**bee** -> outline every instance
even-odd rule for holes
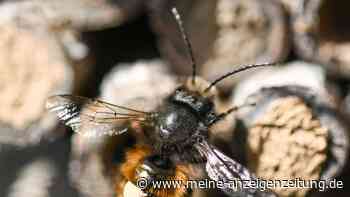
[[[196,65],[192,50],[191,44],[184,30],[182,22],[175,7],[172,11],[177,22],[192,62],[192,75],[175,89],[152,111],[145,111],[109,103],[100,100],[70,95],[56,95],[47,99],[47,108],[56,114],[60,120],[77,132],[86,131],[98,133],[106,133],[112,131],[118,135],[127,132],[134,132],[142,137],[133,148],[127,151],[125,161],[119,168],[121,175],[116,182],[116,194],[122,196],[126,188],[132,188],[142,196],[169,197],[177,197],[188,196],[192,191],[187,188],[154,188],[150,187],[140,188],[136,183],[138,178],[145,178],[149,181],[160,180],[190,180],[190,165],[204,164],[206,173],[210,179],[226,183],[233,180],[254,180],[258,179],[242,165],[229,157],[209,142],[212,127],[230,114],[245,106],[255,105],[252,103],[247,103],[241,106],[234,106],[221,113],[218,112],[214,100],[217,95],[215,85],[223,80],[240,72],[253,68],[271,66],[276,64],[272,63],[245,65],[241,66],[231,72],[227,73],[210,83],[196,75]],[[230,196],[237,196],[241,195],[248,196],[275,196],[272,192],[263,192],[257,189],[242,187],[231,187],[228,183],[220,189]]]

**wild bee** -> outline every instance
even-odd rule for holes
[[[88,130],[97,133],[106,133],[111,131],[115,134],[121,134],[127,131],[134,132],[143,137],[137,145],[126,153],[126,158],[120,169],[122,176],[117,182],[117,195],[121,195],[126,188],[137,188],[136,182],[138,178],[145,178],[149,181],[158,180],[188,180],[190,176],[188,169],[188,164],[205,164],[205,170],[209,178],[215,181],[221,181],[225,183],[234,180],[254,180],[258,179],[242,165],[227,156],[208,141],[213,126],[228,115],[240,109],[242,106],[234,106],[221,113],[217,112],[214,100],[217,95],[216,84],[232,75],[248,69],[276,65],[269,63],[263,64],[245,65],[234,70],[209,83],[196,75],[196,65],[191,46],[183,27],[180,17],[176,9],[172,10],[190,55],[192,66],[192,75],[187,81],[172,91],[154,111],[145,111],[109,103],[100,100],[70,95],[59,95],[50,97],[47,102],[47,108],[57,114],[58,118],[77,132]],[[141,195],[161,197],[175,196],[179,197],[188,195],[191,191],[184,188],[170,188],[158,189],[147,187],[139,189]],[[225,184],[221,189],[230,196],[275,196],[270,192],[263,192],[258,189],[243,187],[231,187]],[[248,103],[243,106],[253,105],[255,103]],[[120,131],[120,125],[125,127]]]

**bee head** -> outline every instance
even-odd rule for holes
[[[158,155],[151,155],[147,157],[146,157],[143,163],[136,170],[136,174],[135,174],[137,178],[141,178],[141,177],[151,181],[157,179],[164,179],[168,176],[171,176],[173,172],[172,173],[172,169],[176,167],[166,158],[162,158]]]
[[[141,180],[139,179],[147,180],[147,183],[151,183],[157,181],[164,181],[175,180],[184,182],[188,180],[189,169],[183,165],[176,165],[167,158],[160,157],[159,155],[150,155],[146,157],[142,164],[137,167],[135,171],[135,180]],[[147,193],[147,196],[152,196],[157,197],[164,196],[168,196],[163,194],[175,194],[170,196],[176,196],[181,197],[188,196],[190,190],[183,187],[169,187],[171,188],[163,187],[165,188],[148,187],[152,184],[148,184],[150,185],[142,190]]]

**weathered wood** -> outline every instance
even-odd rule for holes
[[[323,72],[315,65],[313,69],[310,64],[298,62],[291,66],[280,69],[273,69],[256,75],[240,85],[236,92],[236,103],[245,101],[256,102],[256,106],[241,112],[239,117],[243,120],[245,129],[240,131],[246,142],[245,146],[248,167],[260,177],[271,180],[294,179],[298,178],[306,180],[330,180],[342,173],[347,163],[347,158],[349,154],[349,139],[348,126],[337,109],[336,100],[327,90]],[[275,191],[282,196],[304,196],[312,190],[303,188],[277,188]],[[260,82],[254,90],[245,91],[252,85],[254,79]],[[299,78],[290,79],[291,75]]]

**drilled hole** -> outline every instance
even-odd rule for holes
[[[350,13],[349,9],[350,5],[350,1],[346,0],[336,0],[338,1],[330,0],[325,0],[321,6],[320,11],[320,37],[321,41],[336,42],[343,42],[350,41]]]

